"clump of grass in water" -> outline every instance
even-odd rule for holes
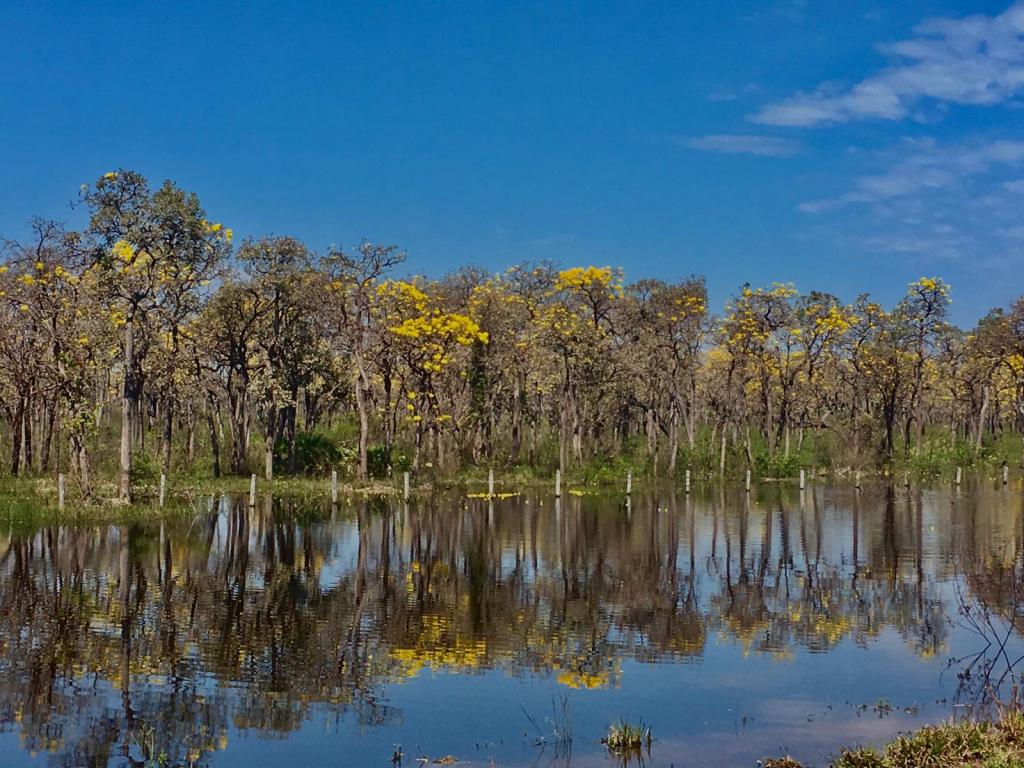
[[[645,747],[649,752],[652,739],[651,729],[641,721],[635,725],[624,720],[610,726],[607,734],[601,741],[615,755],[621,757],[637,754]]]

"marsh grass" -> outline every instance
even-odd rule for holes
[[[624,719],[610,725],[605,737],[601,740],[610,752],[620,757],[626,757],[632,755],[638,755],[645,748],[649,751],[652,740],[651,729],[641,721],[635,724],[630,723]]]
[[[843,750],[831,763],[832,768],[968,768],[1018,768],[1024,765],[1024,714],[1016,710],[1004,713],[1001,719],[993,722],[980,722],[966,721],[926,727],[894,740],[881,751],[864,748]],[[779,759],[760,761],[763,768],[802,768],[802,764],[788,757]]]
[[[110,481],[96,482],[92,499],[84,501],[69,479],[65,510],[58,509],[57,484],[55,476],[35,476],[0,479],[0,520],[15,526],[106,524],[128,524],[138,522],[186,519],[210,511],[209,500],[225,494],[247,498],[249,491],[249,478],[227,476],[215,479],[170,475],[168,479],[165,507],[158,506],[159,486],[155,484],[140,484],[135,487],[135,503],[127,505],[117,501],[117,487]],[[262,500],[268,495],[287,498],[292,514],[315,517],[330,507],[330,478],[283,477],[272,481],[258,480],[257,495]],[[388,482],[376,481],[361,484],[347,483],[339,485],[339,503],[343,509],[364,500],[374,501],[397,493],[396,487]]]

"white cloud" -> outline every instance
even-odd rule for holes
[[[995,105],[1012,99],[1024,92],[1024,0],[1020,0],[998,16],[976,15],[960,19],[941,18],[928,20],[915,27],[915,38],[881,46],[881,51],[893,60],[893,64],[847,89],[821,87],[812,93],[800,93],[788,99],[766,106],[750,118],[755,122],[773,125],[802,126],[870,119],[898,120],[910,116],[914,107],[927,99],[942,103],[978,105]]]
[[[956,259],[971,258],[977,263],[1019,264],[1024,258],[1024,210],[1020,196],[1024,191],[1024,140],[969,141],[945,146],[930,140],[904,141],[899,148],[874,159],[858,158],[858,163],[875,163],[883,167],[855,178],[846,192],[830,198],[807,201],[798,206],[801,212],[823,216],[843,233],[844,240],[854,240],[873,251]]]
[[[931,140],[905,142],[903,157],[881,173],[861,176],[855,181],[852,189],[838,197],[801,203],[798,208],[805,213],[817,213],[856,203],[872,204],[894,199],[917,197],[930,192],[962,190],[970,178],[986,174],[996,167],[1013,167],[1024,163],[1024,141],[1005,140],[976,144],[941,147]],[[997,185],[1013,193],[1020,181],[1004,181]]]
[[[745,154],[770,157],[789,157],[797,153],[801,147],[799,142],[785,138],[759,135],[743,134],[713,134],[693,138],[686,141],[687,146],[699,150],[735,154]]]

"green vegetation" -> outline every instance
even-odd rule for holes
[[[829,764],[834,768],[991,768],[1012,768],[1024,765],[1024,714],[1013,710],[994,722],[975,722],[967,721],[923,728],[911,734],[894,740],[880,752],[869,749],[844,750]],[[790,757],[762,761],[763,768],[802,768],[802,764]]]

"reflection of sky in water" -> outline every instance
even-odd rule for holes
[[[946,661],[978,647],[978,639],[956,624],[956,573],[962,565],[972,572],[967,588],[1005,612],[1018,598],[1021,495],[1011,492],[894,494],[819,489],[813,498],[769,487],[747,504],[743,495],[636,494],[628,516],[621,499],[592,497],[553,500],[525,496],[492,504],[451,497],[430,507],[371,504],[291,515],[288,500],[260,504],[255,515],[224,498],[219,515],[182,525],[47,531],[8,540],[0,577],[1,765],[120,765],[140,755],[146,732],[174,758],[218,766],[386,764],[396,744],[402,744],[408,765],[449,754],[483,765],[548,765],[554,754],[531,745],[537,734],[524,710],[545,730],[554,700],[568,693],[574,734],[573,765],[609,765],[598,741],[609,721],[644,718],[656,736],[651,764],[743,765],[787,751],[817,761],[843,744],[884,741],[898,731],[949,717],[958,679]]]

